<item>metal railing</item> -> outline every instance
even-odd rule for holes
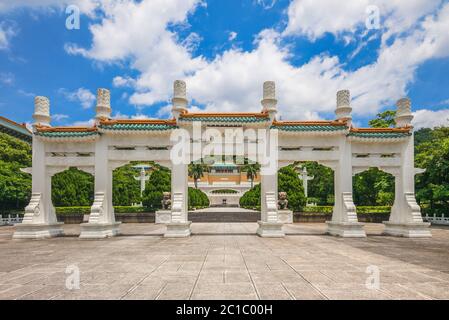
[[[432,224],[439,225],[449,225],[449,217],[445,217],[444,213],[442,216],[437,216],[434,214],[433,216],[429,216],[427,213],[423,218],[424,221],[429,222]]]
[[[8,216],[6,217],[1,217],[0,220],[0,226],[5,225],[13,225],[17,223],[21,223],[23,219],[19,214],[14,215],[8,214]]]

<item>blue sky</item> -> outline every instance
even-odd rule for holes
[[[13,1],[0,0],[0,114],[19,122],[32,122],[34,95],[43,95],[51,98],[52,125],[86,125],[95,115],[95,89],[102,87],[111,88],[113,116],[121,118],[169,117],[172,82],[176,79],[186,79],[191,110],[220,111],[260,111],[261,88],[264,80],[273,80],[277,83],[279,116],[283,119],[332,119],[335,106],[335,92],[341,89],[351,89],[355,125],[364,126],[379,111],[393,108],[396,100],[407,95],[412,99],[416,127],[447,125],[449,116],[449,7],[448,1],[434,0],[392,1],[380,0],[350,0],[343,7],[340,1],[326,0],[231,0],[227,1],[173,0],[80,0],[66,1],[55,0]],[[71,31],[66,28],[66,7],[74,3],[80,11],[80,29]]]

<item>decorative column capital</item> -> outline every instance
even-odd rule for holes
[[[172,113],[175,118],[178,119],[180,114],[183,113],[187,112],[187,106],[188,102],[187,97],[187,93],[186,82],[182,80],[175,80],[173,86],[172,110]]]
[[[277,111],[276,86],[274,81],[265,81],[263,84],[263,98],[261,101],[262,107],[262,112],[267,112],[270,116],[270,117],[273,121]]]
[[[346,120],[350,122],[352,119],[351,111],[352,113],[352,108],[350,105],[350,91],[348,90],[339,90],[336,95],[337,99],[337,105],[335,113],[338,120]]]
[[[41,96],[36,96],[34,102],[34,110],[33,119],[35,120],[34,125],[47,126],[51,126],[50,123],[51,118],[50,115],[50,101],[47,97]]]
[[[97,89],[97,98],[96,113],[96,117],[97,121],[103,118],[110,118],[111,116],[110,94],[109,90],[104,88],[101,88]]]
[[[403,127],[410,126],[413,119],[413,115],[411,112],[411,100],[407,97],[398,100],[396,104],[397,109],[396,112],[395,123],[396,121],[396,127]]]

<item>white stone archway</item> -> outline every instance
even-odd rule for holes
[[[220,153],[224,150],[232,150],[231,155],[243,158],[256,159],[261,165],[261,219],[257,233],[264,237],[283,237],[282,224],[279,220],[277,204],[278,200],[277,169],[284,164],[299,161],[315,161],[333,169],[335,177],[335,203],[332,220],[328,222],[328,234],[346,237],[366,237],[363,225],[358,222],[352,195],[352,175],[363,168],[377,166],[394,173],[396,180],[396,196],[390,220],[386,225],[385,234],[410,237],[423,237],[430,236],[427,223],[423,222],[414,195],[414,176],[417,171],[414,167],[412,117],[409,99],[402,99],[397,102],[396,128],[354,128],[352,124],[349,90],[342,90],[337,93],[336,119],[329,121],[280,121],[276,119],[277,105],[274,82],[265,82],[263,88],[262,111],[254,113],[192,113],[187,111],[186,83],[178,80],[174,84],[172,120],[112,120],[109,90],[99,89],[97,93],[96,124],[92,127],[51,127],[50,122],[50,103],[46,97],[36,97],[33,129],[32,198],[26,212],[23,223],[16,226],[14,238],[41,238],[62,235],[62,229],[58,223],[51,205],[49,184],[51,174],[59,169],[73,166],[93,172],[95,177],[95,200],[91,210],[89,222],[81,225],[81,238],[101,238],[116,235],[119,231],[119,223],[115,222],[112,200],[112,170],[130,161],[154,161],[172,169],[172,207],[165,237],[184,237],[190,235],[190,223],[188,219],[188,164],[207,155]],[[230,130],[245,132],[232,138],[230,143],[215,138],[226,137]],[[203,135],[203,131],[213,131],[214,135]],[[215,149],[215,153],[205,152]],[[392,157],[382,157],[390,153]]]

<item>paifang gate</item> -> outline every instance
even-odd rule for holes
[[[334,169],[335,181],[335,203],[331,221],[327,221],[327,232],[332,235],[347,237],[366,237],[363,224],[358,222],[352,195],[352,176],[369,168],[376,167],[395,176],[395,198],[389,221],[385,222],[385,235],[416,237],[430,237],[429,224],[423,222],[419,206],[415,201],[414,175],[423,171],[414,167],[414,146],[411,107],[409,98],[400,99],[397,103],[396,128],[353,128],[351,118],[350,94],[348,90],[337,91],[336,119],[329,121],[277,121],[277,102],[274,82],[268,81],[263,84],[262,111],[253,113],[189,113],[185,81],[176,80],[174,84],[171,120],[115,120],[111,118],[110,91],[98,88],[95,125],[88,127],[52,127],[50,123],[50,103],[47,97],[36,97],[33,130],[33,151],[32,168],[27,169],[32,175],[32,197],[26,209],[23,223],[16,225],[14,238],[44,238],[61,235],[63,231],[56,218],[55,210],[51,201],[51,176],[74,166],[95,176],[95,195],[88,222],[81,224],[81,238],[102,238],[119,234],[119,224],[115,220],[112,202],[112,170],[132,161],[154,161],[171,169],[171,207],[165,237],[181,237],[190,236],[190,223],[188,219],[188,166],[190,162],[204,157],[204,152],[216,148],[250,159],[255,158],[261,165],[261,217],[257,234],[263,237],[284,237],[278,209],[277,169],[297,161],[314,161]],[[226,136],[230,129],[243,132],[239,141],[237,133],[231,143],[226,139],[216,139]],[[208,130],[214,132],[206,137],[201,132]]]

